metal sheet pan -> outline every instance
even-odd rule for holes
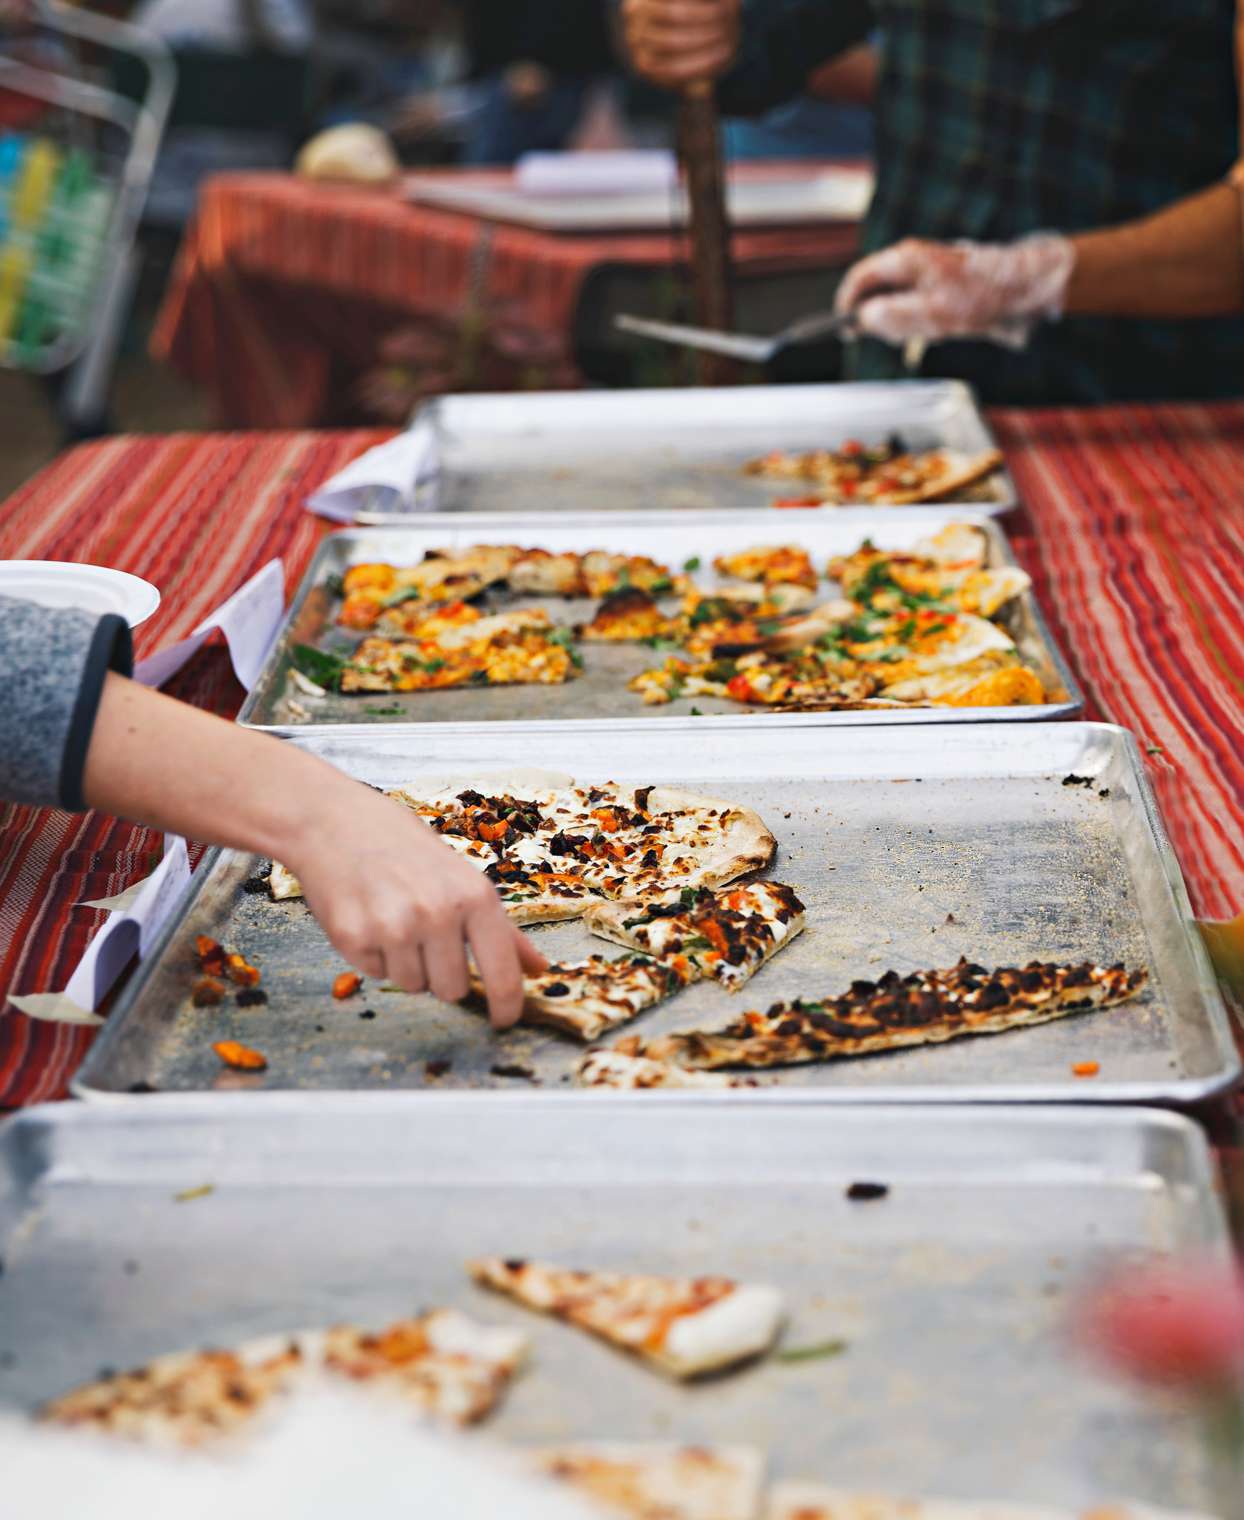
[[[769,1450],[772,1475],[953,1497],[1081,1506],[1126,1497],[1186,1510],[1206,1509],[1220,1475],[1197,1422],[1097,1374],[1064,1329],[1082,1288],[1109,1266],[1197,1249],[1226,1260],[1226,1232],[1203,1135],[1180,1116],[1141,1110],[871,1108],[835,1112],[767,1109],[740,1127],[721,1106],[607,1104],[594,1114],[589,1138],[565,1105],[551,1100],[287,1098],[145,1099],[108,1110],[61,1104],[25,1112],[0,1132],[0,1404],[29,1408],[109,1366],[128,1367],[165,1351],[343,1320],[376,1323],[443,1303],[532,1334],[533,1359],[484,1435],[521,1443],[601,1438],[746,1442]],[[737,1375],[681,1388],[591,1339],[472,1286],[461,1268],[468,1256],[496,1253],[669,1273],[722,1273],[776,1284],[789,1304],[788,1346],[846,1340],[840,1357],[792,1365],[770,1360]],[[849,1204],[843,1190],[861,1178],[890,1185],[883,1203]],[[211,1195],[176,1203],[176,1192],[211,1184]]]
[[[1083,695],[1060,654],[1031,592],[1013,602],[1000,620],[1056,700],[1043,706],[874,710],[788,715],[749,711],[725,699],[694,697],[651,708],[625,686],[630,678],[665,658],[642,645],[583,645],[585,669],[577,679],[560,686],[521,686],[400,694],[306,696],[290,682],[290,653],[296,643],[349,647],[360,637],[333,625],[337,604],[327,589],[327,578],[363,561],[416,564],[430,548],[513,541],[554,550],[644,552],[679,570],[693,556],[703,560],[696,581],[707,586],[718,581],[711,564],[713,556],[765,542],[788,541],[802,543],[822,571],[832,555],[852,552],[867,537],[883,548],[904,549],[964,516],[959,508],[927,507],[895,513],[850,509],[834,514],[792,513],[775,523],[772,514],[640,514],[601,518],[561,513],[522,517],[424,515],[398,528],[350,529],[325,538],[308,570],[263,672],[239,716],[244,723],[293,731],[312,726],[405,722],[464,725],[543,721],[690,720],[693,709],[727,719],[736,729],[795,721],[817,726],[873,724],[1016,722],[1068,716],[1083,710]],[[559,623],[589,621],[598,603],[592,599],[521,598],[521,602],[502,599],[497,605],[543,605]],[[994,566],[1016,564],[1004,534],[990,520],[976,519],[989,538],[989,563]],[[833,588],[823,582],[822,593],[828,600]]]
[[[793,494],[790,486],[742,474],[745,461],[779,448],[797,451],[838,447],[852,437],[876,443],[897,432],[913,450],[946,447],[973,455],[997,446],[970,388],[959,381],[936,380],[726,388],[693,388],[447,396],[422,407],[414,424],[433,433],[441,475],[430,501],[443,510],[477,512],[591,511],[768,509],[774,497]],[[999,514],[1017,505],[1014,483],[1005,471],[993,478],[990,499],[974,503],[976,511]],[[402,522],[401,516],[374,520]]]
[[[954,964],[962,954],[987,965],[1022,964],[1033,958],[1146,965],[1153,981],[1141,1000],[1118,1009],[1008,1034],[782,1072],[768,1086],[730,1094],[738,1102],[895,1100],[1198,1101],[1233,1084],[1241,1069],[1223,1005],[1131,736],[1105,724],[817,731],[761,728],[690,744],[682,730],[636,725],[611,728],[607,740],[583,727],[514,730],[489,765],[476,738],[442,729],[389,729],[307,737],[301,743],[365,781],[391,787],[428,772],[460,776],[525,765],[555,767],[583,782],[678,783],[758,809],[780,841],[771,875],[794,886],[808,906],[808,928],[737,996],[701,983],[626,1028],[650,1034],[721,1020],[741,1009],[845,990],[852,979]],[[527,1065],[538,1083],[567,1092],[582,1046],[529,1028],[499,1036],[475,1013],[367,985],[365,995],[334,1004],[328,988],[341,963],[305,906],[242,890],[258,867],[252,857],[226,854],[208,860],[179,921],[168,927],[93,1047],[75,1089],[84,1097],[145,1084],[161,1090],[521,1087],[529,1082],[493,1073],[494,1065]],[[210,934],[262,966],[269,1007],[194,1009],[189,1002],[197,934]],[[579,923],[533,930],[550,959],[575,958],[603,948]],[[210,1045],[232,1037],[261,1048],[271,1064],[260,1077],[223,1073]],[[1071,1067],[1087,1059],[1101,1063],[1096,1081],[1075,1079]],[[1063,785],[1069,774],[1092,779],[1091,787]]]
[[[687,226],[689,216],[685,196],[676,184],[663,189],[614,193],[538,194],[520,187],[510,178],[479,183],[441,176],[411,175],[403,183],[404,196],[413,202],[543,231],[562,233],[638,232]],[[875,181],[867,168],[814,168],[777,178],[757,178],[735,172],[727,182],[727,202],[731,225],[737,228],[818,225],[833,222],[859,222],[867,212]]]

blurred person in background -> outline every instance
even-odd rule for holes
[[[966,379],[994,404],[1079,404],[1148,399],[1202,399],[1239,394],[1244,302],[1240,192],[1229,178],[1240,152],[1240,100],[1235,63],[1236,0],[1133,0],[1030,0],[1002,6],[985,0],[621,0],[628,52],[640,74],[669,89],[703,77],[718,80],[723,109],[757,115],[804,92],[817,67],[880,32],[880,72],[876,96],[878,189],[863,236],[868,258],[845,281],[838,300],[867,339],[847,346],[849,378],[899,379],[910,339],[930,344],[922,372]]]
[[[875,146],[872,109],[877,84],[878,56],[874,39],[828,62],[809,76],[803,94],[754,120],[734,118],[725,125],[725,150],[731,159],[849,159],[871,157]]]
[[[461,0],[463,35],[471,79],[478,88],[479,107],[463,149],[467,164],[513,164],[524,152],[567,148],[581,121],[592,85],[617,70],[606,0]]]
[[[181,228],[193,213],[201,180],[209,174],[234,170],[288,168],[295,146],[304,132],[314,21],[311,0],[142,0],[130,19],[168,44],[178,64],[178,88],[144,216],[149,225]],[[121,87],[136,94],[141,86],[120,78]]]

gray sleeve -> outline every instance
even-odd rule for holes
[[[80,611],[46,609],[24,601],[0,596],[0,669],[5,673],[5,700],[0,706],[0,800],[81,810],[86,806],[82,791],[85,761],[106,675],[111,670],[129,675],[132,665],[130,631],[124,619],[114,613],[99,617]]]

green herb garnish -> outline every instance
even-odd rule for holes
[[[779,1351],[774,1358],[777,1362],[791,1364],[820,1359],[836,1357],[844,1353],[848,1348],[848,1342],[838,1339],[816,1344]]]
[[[688,886],[682,888],[680,892],[680,902],[683,907],[692,907],[697,903],[700,889]]]
[[[298,644],[291,649],[291,664],[301,675],[327,690],[340,691],[342,675],[349,662],[339,656],[321,651],[310,645]]]
[[[704,716],[703,712],[698,707],[692,706],[689,716]]]
[[[423,600],[422,591],[417,587],[410,586],[400,588],[383,599],[382,605],[386,608],[392,608],[412,600]]]
[[[681,652],[681,646],[678,642],[659,636],[654,636],[640,641],[646,646],[659,653],[677,653]]]
[[[400,715],[405,711],[401,705],[396,703],[388,706],[371,706],[363,708],[363,712],[369,715],[383,717]]]
[[[667,576],[658,579],[653,582],[648,589],[650,594],[656,596],[667,592],[672,589],[673,581]]]
[[[345,593],[344,578],[339,573],[331,572],[325,577],[325,586],[331,595],[338,598],[344,597]]]
[[[702,561],[700,555],[693,555],[684,561],[683,569],[687,573],[693,573],[701,568]]]

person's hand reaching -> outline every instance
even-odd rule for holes
[[[908,239],[861,260],[849,271],[838,292],[834,310],[851,318],[856,331],[896,346],[914,341],[937,342],[955,339],[983,339],[1018,349],[1025,346],[1038,322],[1060,318],[1076,258],[1075,246],[1063,236],[1042,234],[1010,244],[944,243]]]
[[[458,1001],[469,991],[467,949],[472,953],[486,991],[491,1020],[499,1029],[513,1026],[522,1011],[522,976],[546,970],[545,958],[508,918],[495,887],[481,872],[453,852],[417,816],[381,794],[329,771],[324,779],[332,795],[320,801],[325,810],[277,855],[300,880],[308,904],[334,945],[350,963],[369,977],[394,982],[408,992],[429,991],[445,1002]]]
[[[740,0],[624,0],[622,11],[623,36],[629,58],[636,72],[653,84],[676,90],[694,82],[715,79],[727,72],[735,60],[740,38]]]

